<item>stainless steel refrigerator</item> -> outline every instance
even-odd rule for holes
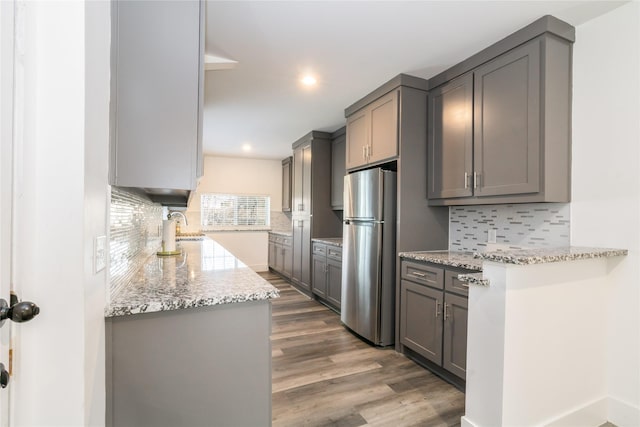
[[[395,231],[396,209],[396,172],[376,168],[346,175],[344,190],[343,261],[342,282],[341,320],[350,330],[376,345],[383,346],[394,344],[395,298]]]

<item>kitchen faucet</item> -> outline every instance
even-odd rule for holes
[[[185,226],[188,226],[188,222],[186,217],[183,213],[178,211],[173,211],[175,212],[170,212],[168,215],[168,219],[172,219],[173,216],[177,214],[178,215],[182,216]]]

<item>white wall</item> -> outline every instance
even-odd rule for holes
[[[25,27],[24,40],[24,106],[18,114],[24,114],[24,122],[17,131],[24,132],[18,163],[15,267],[16,287],[22,299],[35,301],[41,308],[41,314],[30,323],[16,325],[15,367],[10,393],[12,425],[45,426],[102,426],[105,421],[105,394],[104,309],[106,282],[106,269],[95,275],[93,271],[93,238],[107,233],[107,200],[109,69],[109,2],[23,2]]]
[[[108,225],[109,199],[108,173],[109,143],[110,59],[111,30],[110,25],[110,2],[101,1],[93,2],[85,2],[85,76],[84,173],[84,276],[85,324],[84,337],[85,341],[84,368],[84,426],[103,426],[105,422],[106,391],[105,386],[105,353],[104,310],[108,277],[108,268],[95,274],[93,257],[95,236],[107,236]]]
[[[572,197],[571,212],[571,239],[573,245],[627,248],[630,254],[612,270],[613,284],[609,290],[609,300],[603,302],[603,308],[608,310],[607,394],[609,398],[609,420],[619,426],[640,426],[640,174],[640,22],[640,3],[632,2],[577,27],[574,54]]]
[[[186,213],[189,223],[188,231],[195,231],[200,229],[200,194],[205,193],[222,193],[264,195],[270,196],[271,211],[281,211],[282,201],[282,168],[280,160],[269,160],[205,156],[204,167],[204,174],[192,199]],[[264,271],[268,269],[268,239],[267,232],[224,232],[210,234],[211,237],[217,240],[238,258],[256,271]]]

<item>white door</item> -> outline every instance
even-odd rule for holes
[[[14,62],[13,58],[14,46],[14,3],[10,1],[1,1],[0,6],[0,148],[0,298],[9,299],[11,282],[12,215],[13,149],[13,124]],[[0,361],[8,371],[11,367],[9,355],[11,323],[6,321],[0,331]],[[0,427],[5,427],[9,425],[9,395],[11,387],[0,389]]]

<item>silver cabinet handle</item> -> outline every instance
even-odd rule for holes
[[[468,184],[468,180],[469,176],[468,172],[465,172],[464,175],[464,188],[467,189],[468,189],[469,185]]]
[[[426,277],[426,274],[417,272],[415,271],[414,270],[411,274],[418,277],[422,278]]]
[[[480,178],[480,174],[474,171],[473,175],[474,185],[474,189],[477,189],[479,185]]]
[[[448,304],[444,303],[444,320],[446,321],[448,318]]]
[[[435,316],[436,318],[439,317],[440,313],[439,304],[439,300],[436,299],[435,302],[435,311],[436,309]]]
[[[362,147],[362,151],[363,159],[367,160],[366,159],[366,148],[368,147],[364,146]]]
[[[460,285],[465,288],[469,288],[469,284],[462,282],[461,281]]]

